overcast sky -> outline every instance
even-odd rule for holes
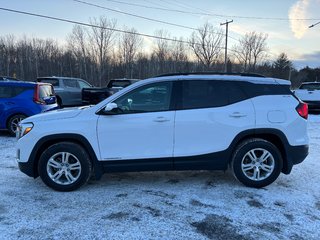
[[[320,24],[312,28],[307,27],[320,21],[320,0],[268,0],[264,1],[258,0],[199,0],[195,1],[187,0],[96,0],[81,0],[83,1],[116,10],[172,23],[196,28],[208,21],[218,28],[226,29],[219,24],[227,20],[234,20],[229,26],[230,39],[228,43],[230,47],[238,42],[234,39],[240,39],[245,33],[255,31],[268,34],[268,45],[271,58],[276,58],[281,52],[285,52],[294,63],[296,68],[300,68],[307,65],[311,67],[320,67],[320,46],[319,42],[320,32]],[[134,28],[139,32],[153,35],[156,30],[164,29],[168,31],[171,37],[183,38],[189,38],[192,30],[175,26],[168,25],[147,20],[80,3],[73,0],[0,0],[0,7],[46,15],[89,23],[90,18],[97,17],[104,15],[111,19],[116,19],[118,28],[122,28],[124,25],[130,28]],[[72,29],[72,24],[12,13],[0,10],[0,17],[1,35],[12,34],[19,36],[25,35],[31,37],[51,38],[63,42]],[[148,8],[145,7],[161,8],[196,13],[181,13],[172,11]],[[128,5],[124,3],[143,5],[139,6]],[[298,19],[313,19],[311,20],[296,20]]]

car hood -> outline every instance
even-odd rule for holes
[[[73,118],[80,114],[85,108],[86,107],[79,107],[77,108],[67,108],[63,109],[55,110],[34,115],[23,120],[22,123],[31,122],[45,121],[56,120],[62,119]]]

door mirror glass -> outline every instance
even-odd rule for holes
[[[105,112],[109,112],[119,107],[118,106],[116,103],[109,103],[105,106],[104,110]]]
[[[54,96],[51,96],[47,97],[43,97],[43,101],[47,104],[50,105],[48,104],[52,104],[56,103],[56,97]]]

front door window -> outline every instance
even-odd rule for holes
[[[118,106],[122,113],[136,113],[153,112],[166,111],[170,110],[172,83],[170,82],[164,82],[160,83],[150,84],[149,85],[141,87],[128,93],[114,101]]]

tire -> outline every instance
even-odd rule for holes
[[[15,115],[14,115],[9,119],[7,124],[7,128],[11,136],[15,136],[17,129],[18,125],[23,119],[27,118],[27,116],[22,114],[17,114]]]
[[[238,181],[249,187],[260,188],[264,187],[272,183],[277,179],[280,174],[283,164],[282,156],[279,150],[275,145],[268,141],[262,139],[254,138],[245,141],[238,145],[233,155],[231,165],[234,174]]]
[[[76,190],[86,183],[89,179],[92,171],[92,164],[90,160],[89,156],[83,147],[75,143],[69,142],[61,142],[50,146],[44,151],[40,157],[38,167],[38,172],[42,180],[46,185],[55,190],[64,192]]]
[[[60,107],[58,108],[63,108],[62,101],[60,97],[58,96],[56,96],[58,106]]]

